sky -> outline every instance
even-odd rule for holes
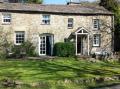
[[[44,2],[44,4],[65,4],[70,0],[43,0]],[[80,0],[83,1],[95,1],[93,0]],[[75,1],[77,0],[72,0]]]

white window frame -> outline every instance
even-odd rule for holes
[[[71,29],[73,28],[73,20],[74,22],[73,18],[68,18],[68,28]]]
[[[25,32],[23,31],[16,31],[15,34],[15,45],[20,45],[25,41]],[[20,43],[20,39],[21,37],[21,41]],[[19,39],[18,41],[17,43],[17,39]],[[18,37],[16,36],[19,35]],[[22,41],[23,38],[23,42]],[[20,37],[20,35],[21,35],[21,36]]]
[[[39,39],[39,55],[46,55],[46,36],[40,36]],[[43,50],[43,48],[44,48],[44,49]]]
[[[3,13],[2,16],[2,24],[11,24],[11,14],[9,13]]]
[[[93,37],[93,46],[95,47],[99,47],[100,45],[101,39],[101,35],[99,34],[94,34]]]
[[[47,14],[43,14],[45,15],[42,15],[42,24],[45,25],[50,25],[50,18],[51,16]]]
[[[93,26],[94,30],[99,30],[100,22],[100,20],[98,19],[93,19]]]

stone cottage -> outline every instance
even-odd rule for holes
[[[0,3],[0,27],[2,27],[4,31],[11,31],[12,35],[8,39],[16,45],[19,45],[24,42],[24,41],[29,40],[34,43],[35,48],[36,46],[36,51],[40,56],[43,55],[52,55],[53,53],[53,48],[55,43],[60,42],[64,42],[68,39],[72,42],[74,42],[76,50],[76,55],[89,55],[92,53],[112,53],[114,44],[113,41],[113,31],[114,18],[113,14],[105,9],[105,8],[98,6],[76,4],[60,5],[48,5],[36,4],[16,3],[9,3],[5,2],[7,3]]]

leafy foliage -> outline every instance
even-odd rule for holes
[[[40,4],[44,1],[42,0],[26,0],[27,3],[33,3]]]
[[[10,40],[11,30],[13,29],[9,28],[11,29],[8,29],[8,31],[4,30],[3,27],[0,27],[0,58],[6,58],[7,54],[8,54],[10,49],[9,48],[11,47],[12,43]],[[9,41],[8,39],[9,37]]]
[[[73,44],[73,43],[68,42],[64,43],[60,42],[62,43],[56,43],[54,47],[54,55],[56,56],[65,57],[74,56],[75,52],[75,48]]]
[[[100,4],[99,2],[100,6],[102,6],[109,10],[109,11],[113,11],[114,12],[118,10],[118,4],[117,0],[100,0]]]
[[[115,22],[114,20],[115,24],[114,22],[115,28],[114,30],[113,28],[114,32],[114,37],[115,35],[114,40],[114,47],[115,49],[113,50],[118,51],[120,50],[120,45],[119,47],[120,43],[120,17],[119,19],[120,15],[120,7],[118,1],[119,0],[100,0],[100,3],[99,4],[110,11],[114,13],[114,18]]]
[[[22,43],[24,44],[18,45],[13,46],[12,51],[14,53],[13,56],[17,58],[20,58],[26,56],[35,56],[36,55],[35,52],[35,48],[31,42],[29,41],[25,41],[27,42]]]
[[[28,56],[34,56],[35,54],[35,47],[32,45],[34,44],[29,41],[24,42],[21,46],[23,47],[23,51],[25,51]]]
[[[118,0],[100,0],[100,1],[99,5],[102,6],[108,10],[114,13],[115,19],[115,26],[119,24],[120,24],[120,20],[119,15],[120,17],[119,7]]]

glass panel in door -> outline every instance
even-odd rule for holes
[[[40,39],[40,55],[46,55],[46,36],[41,36]]]

